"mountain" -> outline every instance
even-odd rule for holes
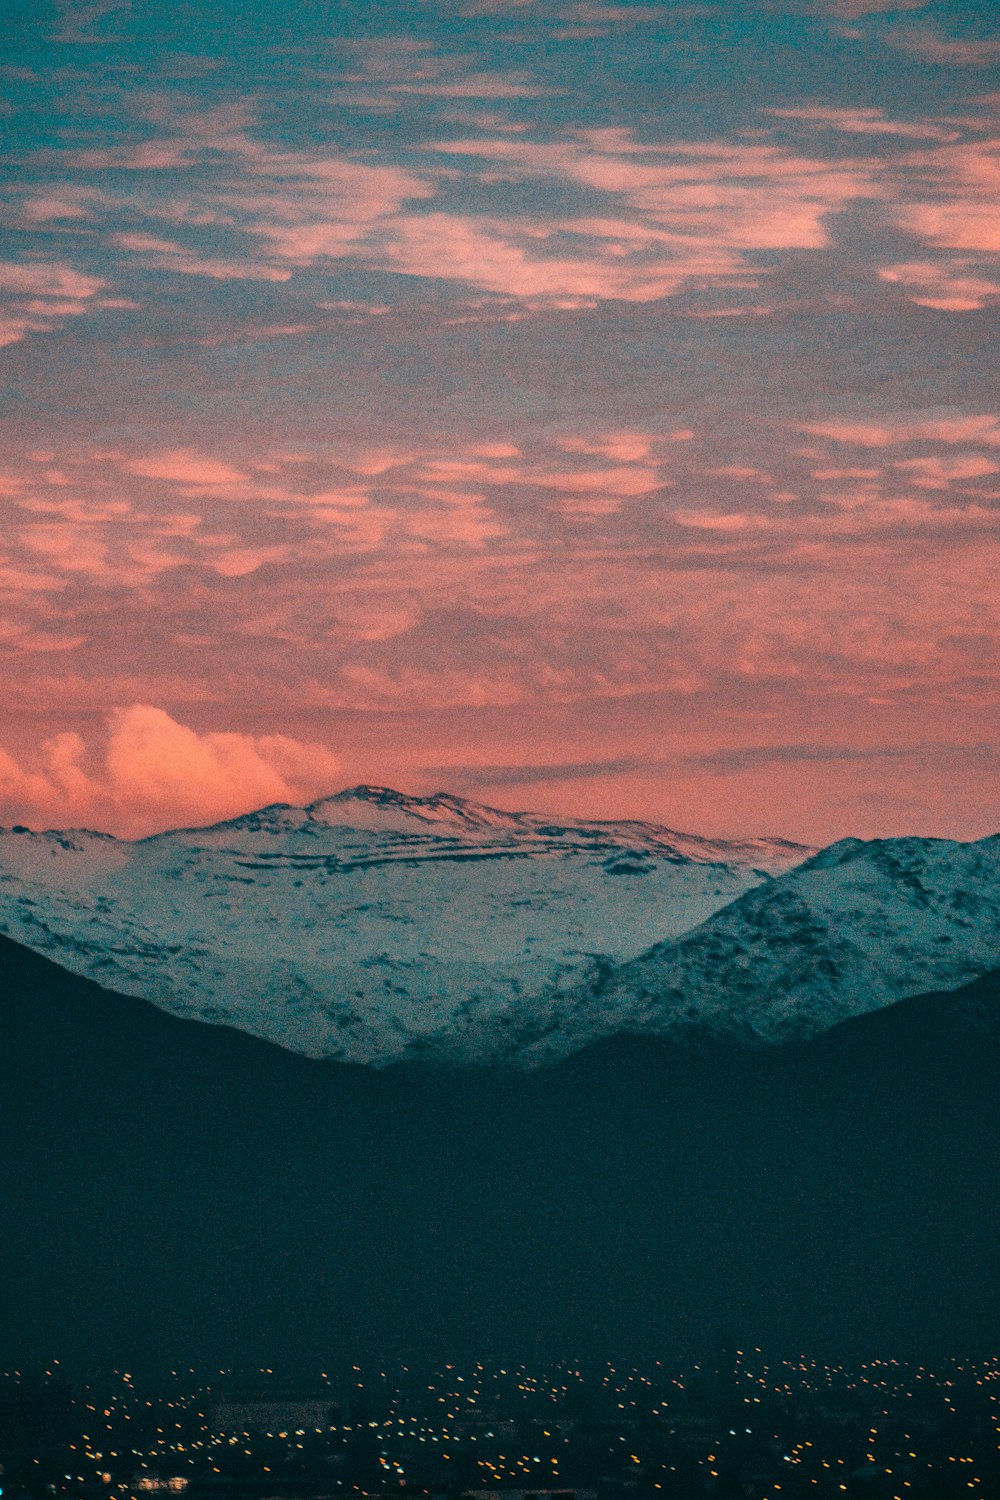
[[[463,1045],[480,1055],[486,1052],[527,1065],[568,1054],[600,1036],[624,1029],[662,1034],[695,1027],[753,1043],[782,1041],[818,1033],[839,1022],[923,990],[949,990],[1000,965],[1000,835],[967,844],[937,839],[840,840],[780,877],[745,893],[691,931],[623,963],[598,962],[571,994],[560,993],[530,1013],[513,1008],[485,1019],[485,1036],[470,1035]]]
[[[813,852],[780,840],[714,842],[640,822],[555,821],[536,814],[503,812],[444,793],[421,799],[378,787],[357,787],[304,807],[277,805],[207,828],[175,831],[131,843],[88,831],[34,833],[24,828],[0,831],[0,929],[76,972],[184,1015],[226,1022],[311,1055],[385,1064],[468,1027],[488,1032],[484,1019],[507,1007],[529,1012],[585,974],[594,954],[629,960],[656,941],[682,933],[745,892]]]
[[[553,821],[536,814],[503,812],[444,793],[421,798],[378,787],[357,787],[302,807],[275,805],[205,829],[178,830],[131,843],[91,832],[0,831],[0,929],[76,972],[181,1015],[229,1024],[307,1055],[383,1065],[407,1059],[539,1066],[621,1030],[664,1034],[695,1027],[757,1045],[806,1036],[914,993],[955,988],[1000,964],[1000,836],[969,843],[938,839],[843,840],[819,852],[778,841],[713,842],[640,822]]]
[[[993,1352],[1000,1333],[1000,1141],[994,1127],[1000,1100],[1000,974],[985,977],[957,992],[905,1000],[804,1042],[751,1051],[692,1031],[687,1038],[617,1035],[534,1073],[445,1070],[414,1064],[380,1070],[306,1058],[228,1028],[175,1018],[141,1000],[112,994],[0,938],[0,1342],[11,1365],[59,1356],[74,1369],[147,1368],[172,1362],[296,1366],[313,1373],[330,1358],[684,1358],[714,1346],[720,1328],[749,1343],[824,1356]]]

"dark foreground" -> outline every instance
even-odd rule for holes
[[[234,1031],[175,1019],[147,1004],[103,991],[0,938],[0,1352],[9,1367],[57,1358],[74,1371],[272,1364],[308,1373],[328,1360],[511,1359],[694,1359],[724,1331],[739,1346],[805,1350],[836,1363],[864,1348],[922,1360],[960,1351],[982,1359],[1000,1347],[1000,987],[993,975],[956,994],[908,1000],[799,1047],[750,1052],[704,1040],[696,1046],[622,1036],[533,1075],[366,1069],[312,1062]]]

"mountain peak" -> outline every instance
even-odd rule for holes
[[[390,787],[372,784],[357,784],[310,805],[315,806],[325,802],[346,803],[355,801],[382,806],[400,807],[414,811],[433,808],[442,805],[459,808],[480,806],[449,792],[441,791],[425,796],[409,794]]]
[[[426,825],[440,825],[467,830],[515,830],[523,827],[524,815],[495,809],[444,791],[425,796],[412,795],[384,786],[360,784],[311,803],[306,810],[313,821],[334,824],[350,823],[357,827],[412,827],[414,821]]]

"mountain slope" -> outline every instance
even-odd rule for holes
[[[952,988],[1000,964],[1000,835],[967,844],[935,839],[845,840],[830,846],[782,877],[749,892],[679,939],[657,944],[631,962],[597,965],[571,996],[558,996],[545,1013],[521,1018],[511,1012],[491,1022],[492,1044],[523,1063],[566,1054],[597,1036],[623,1028],[663,1033],[695,1025],[754,1042],[780,1041],[823,1031],[845,1018],[881,1007],[916,991]]]
[[[706,1349],[725,1328],[742,1341],[822,1354],[993,1351],[1000,1331],[997,1108],[1000,1104],[1000,975],[953,994],[902,1002],[806,1043],[747,1052],[705,1037],[694,1047],[664,1037],[616,1036],[536,1073],[489,1074],[411,1066],[374,1070],[303,1058],[225,1028],[176,1019],[138,1000],[112,995],[0,939],[0,1340],[11,1363],[58,1356],[86,1369],[186,1362],[247,1365],[296,1362],[313,1373],[328,1358],[661,1358]]]
[[[80,973],[181,1014],[228,1022],[310,1054],[384,1063],[419,1048],[426,1039],[511,1005],[529,1010],[551,991],[583,973],[595,952],[629,959],[658,939],[682,933],[748,889],[812,852],[777,840],[720,844],[643,823],[560,821],[493,809],[446,794],[416,799],[384,788],[358,787],[302,808],[276,805],[206,829],[180,830],[131,843],[88,832],[0,831],[0,929]]]

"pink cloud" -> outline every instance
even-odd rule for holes
[[[19,541],[28,552],[36,554],[66,573],[104,576],[109,572],[108,545],[89,528],[65,523],[23,525],[19,531]]]
[[[599,456],[629,462],[641,461],[651,457],[656,437],[640,432],[622,431],[586,437],[570,436],[558,439],[557,446],[565,452]]]
[[[678,247],[676,253],[651,262],[625,256],[609,236],[573,253],[545,251],[553,229],[452,214],[434,213],[397,219],[384,246],[369,257],[377,264],[409,276],[453,279],[490,291],[521,298],[545,299],[566,306],[575,306],[575,299],[614,299],[637,302],[651,301],[678,291],[691,277],[729,275],[740,267],[735,257],[721,250]]]
[[[434,143],[436,153],[494,161],[505,175],[560,177],[578,188],[607,196],[609,211],[557,220],[438,211],[416,215],[410,206],[438,194],[443,174],[413,172],[394,163],[363,161],[332,151],[278,150],[249,135],[249,111],[174,112],[152,120],[164,129],[170,161],[194,165],[209,153],[222,158],[211,181],[184,194],[131,191],[105,208],[119,218],[123,209],[164,224],[213,225],[256,241],[265,253],[209,255],[157,233],[134,229],[112,235],[111,244],[155,268],[218,279],[288,280],[293,268],[351,256],[370,266],[419,277],[448,278],[539,305],[581,306],[607,299],[648,302],[703,282],[736,277],[761,250],[822,248],[829,244],[827,218],[858,199],[881,194],[876,163],[832,163],[765,145],[708,142],[645,147],[623,129],[598,130],[547,144],[511,139],[509,132],[490,139]],[[469,77],[418,50],[396,47],[378,64],[393,88],[440,94],[469,89]],[[836,114],[844,128],[897,129],[868,111]],[[506,90],[524,85],[500,80]]]
[[[950,38],[929,27],[895,29],[886,36],[890,44],[926,62],[939,65],[977,68],[994,65],[1000,56],[1000,38],[969,40]]]
[[[847,21],[858,20],[868,15],[924,9],[932,0],[818,0],[818,7],[826,13]]]
[[[668,483],[648,461],[654,439],[642,434],[622,433],[593,439],[559,438],[555,444],[562,452],[625,460],[602,468],[560,468],[525,462],[497,465],[475,457],[435,458],[426,460],[421,471],[425,480],[435,483],[468,480],[487,487],[513,485],[536,487],[574,495],[589,495],[597,508],[606,511],[616,509],[618,500],[650,494]]]
[[[801,429],[812,434],[864,447],[886,447],[909,442],[977,443],[1000,447],[1000,417],[990,414],[964,416],[947,414],[903,416],[886,421],[836,420],[806,425]]]
[[[213,486],[234,484],[246,480],[247,476],[229,464],[185,449],[176,449],[142,458],[129,459],[123,463],[128,472],[143,477],[198,486]]]
[[[979,252],[1000,252],[1000,220],[994,203],[959,196],[950,201],[909,203],[901,206],[897,214],[897,221],[903,229],[935,246]]]
[[[884,111],[873,107],[846,109],[812,105],[792,108],[769,108],[764,112],[773,117],[850,134],[895,136],[900,138],[952,141],[959,139],[959,132],[938,123],[921,121],[911,122],[888,119]]]
[[[419,171],[326,149],[282,150],[253,138],[249,109],[163,112],[151,116],[175,165],[211,162],[212,174],[183,193],[141,185],[103,203],[109,218],[144,216],[153,229],[116,230],[108,243],[150,267],[219,280],[287,281],[296,269],[350,258],[369,268],[434,280],[448,279],[517,301],[525,308],[596,306],[602,300],[648,302],[722,281],[752,286],[760,260],[770,252],[829,248],[831,217],[863,199],[891,199],[899,192],[878,159],[838,162],[770,144],[716,141],[643,144],[623,128],[591,130],[546,143],[511,137],[509,130],[474,139],[431,142],[427,148],[450,164]],[[434,201],[450,176],[482,178],[492,173],[502,180],[556,179],[593,198],[574,217],[414,208]],[[382,49],[362,48],[363,73],[394,89],[440,94],[493,84],[523,90],[523,82],[470,75],[462,60],[443,60],[391,37]],[[889,135],[947,143],[957,138],[948,122],[894,122],[875,109],[834,110],[806,107],[777,111],[777,115],[862,136]],[[903,225],[936,243],[958,231],[920,220],[920,214],[964,215],[965,236],[984,235],[978,209],[948,202],[900,206]],[[208,254],[158,230],[169,225],[198,229],[214,225],[236,244],[232,253]],[[957,174],[959,166],[926,154],[930,172]]]
[[[498,126],[492,135],[426,144],[441,165],[421,170],[326,149],[281,149],[254,137],[252,112],[246,105],[199,111],[146,104],[147,123],[162,134],[130,158],[89,165],[149,166],[148,152],[160,150],[164,165],[209,167],[185,192],[143,180],[114,197],[107,189],[60,187],[25,201],[23,212],[53,217],[103,214],[117,226],[145,218],[149,228],[114,229],[106,243],[147,267],[211,279],[286,282],[297,269],[349,258],[365,267],[431,280],[449,279],[517,302],[522,310],[592,307],[604,300],[646,302],[722,283],[746,289],[771,270],[772,252],[829,249],[833,216],[865,200],[884,200],[898,226],[929,245],[983,253],[999,248],[994,208],[999,171],[995,142],[960,143],[958,120],[895,121],[874,107],[837,108],[804,105],[767,111],[772,117],[864,138],[890,137],[937,146],[886,162],[876,156],[839,161],[757,140],[642,143],[623,127],[582,131],[546,142],[517,138]],[[441,95],[477,88],[525,90],[524,79],[480,74],[463,58],[442,58],[404,38],[356,48],[362,76],[390,89]],[[583,199],[577,214],[461,212],[433,203],[450,178],[485,180],[552,179],[574,188]],[[9,342],[90,306],[110,305],[99,284],[85,297],[79,284],[60,300],[52,289],[10,311],[3,336]],[[973,267],[956,268],[949,288],[906,286],[910,299],[948,310],[967,310],[991,283]],[[212,225],[233,245],[232,253],[209,253],[160,230],[172,226],[198,231]],[[689,310],[692,316],[750,315],[746,307]],[[495,307],[458,316],[516,318],[524,313]],[[593,5],[587,15],[608,19],[619,7]],[[380,315],[385,306],[373,302],[358,315]],[[919,262],[886,268],[886,278]],[[309,331],[306,323],[286,326],[289,332]],[[66,164],[88,165],[71,153]]]
[[[134,802],[149,827],[225,814],[210,798],[153,802],[146,796],[147,738],[175,755],[173,733],[156,719],[122,737],[138,773],[111,772],[85,717],[108,702],[150,704],[199,703],[216,724],[253,728],[232,746],[181,738],[175,758],[209,787],[228,780],[245,807],[269,799],[276,773],[301,801],[314,790],[279,765],[263,731],[295,724],[296,743],[322,743],[331,709],[356,726],[352,779],[393,778],[383,760],[383,738],[397,734],[398,766],[412,770],[432,735],[460,730],[479,743],[556,715],[564,733],[585,736],[596,722],[638,723],[637,695],[663,705],[658,734],[687,694],[705,711],[698,734],[763,693],[786,724],[881,697],[942,717],[964,695],[982,693],[992,664],[985,641],[995,603],[995,516],[985,490],[1000,459],[1000,418],[943,410],[827,424],[805,451],[761,445],[760,431],[699,422],[698,444],[666,446],[680,415],[665,409],[664,434],[607,420],[548,432],[498,424],[434,441],[322,431],[312,447],[299,432],[278,446],[273,433],[239,432],[227,445],[151,451],[34,449],[38,462],[8,461],[13,491],[5,507],[0,603],[17,632],[0,630],[7,706],[22,734],[29,713],[83,734],[54,757],[5,741],[8,820],[77,821],[108,824]],[[711,470],[775,475],[775,493],[751,484],[734,494]],[[654,494],[664,456],[677,500],[629,504],[629,492]],[[870,449],[827,464],[829,429]],[[83,777],[71,801],[55,787],[76,771]],[[72,481],[53,489],[41,477],[53,465]]]
[[[292,273],[286,268],[235,258],[208,257],[160,237],[142,233],[124,233],[110,236],[110,244],[140,256],[143,265],[184,275],[204,276],[216,280],[258,280],[280,282],[289,280]]]
[[[1000,473],[1000,463],[981,454],[967,454],[952,457],[944,456],[923,457],[899,461],[894,464],[895,468],[912,476],[913,483],[922,487],[948,489],[957,481],[977,479]]]
[[[899,203],[896,216],[901,227],[933,244],[960,249],[996,251],[1000,246],[997,236],[995,207],[1000,185],[1000,141],[994,138],[912,153],[909,161],[916,174],[916,188]]]
[[[704,531],[730,533],[765,529],[769,526],[766,518],[737,512],[729,513],[715,513],[683,509],[674,512],[673,518],[679,525]]]
[[[819,249],[829,245],[828,216],[861,199],[883,195],[873,163],[833,164],[766,145],[735,145],[707,142],[642,148],[623,130],[591,132],[581,140],[543,144],[505,138],[437,143],[437,152],[507,163],[510,170],[533,176],[562,178],[580,187],[615,197],[627,210],[539,225],[465,220],[461,228],[464,246],[444,215],[431,216],[453,275],[517,295],[553,293],[557,276],[563,292],[642,301],[673,294],[693,282],[732,277],[749,266],[754,252],[778,249]],[[418,219],[391,253],[396,263],[408,259],[410,273],[429,274]],[[537,246],[561,234],[582,243],[573,260],[539,255]]]
[[[102,278],[84,274],[63,263],[50,261],[28,263],[0,262],[0,347],[18,342],[33,332],[49,332],[59,327],[65,319],[81,315],[93,309],[109,305],[109,299],[103,296],[109,284]]]
[[[522,450],[514,444],[500,442],[496,443],[477,444],[473,450],[474,455],[492,459],[511,459],[520,457]]]
[[[226,213],[237,212],[247,232],[266,242],[275,256],[297,264],[309,264],[319,257],[339,258],[364,242],[382,222],[397,216],[405,203],[432,197],[436,189],[422,177],[393,164],[371,165],[340,156],[270,151],[256,146],[246,152],[247,184],[218,194],[219,208]]]
[[[91,217],[93,203],[101,201],[101,194],[82,185],[67,183],[26,197],[20,204],[20,218],[25,225],[41,225],[53,221],[86,219]]]
[[[722,477],[728,477],[739,480],[772,482],[770,476],[755,467],[743,465],[734,464],[732,465],[725,465],[708,470],[710,475]]]
[[[969,274],[968,262],[954,261],[949,263],[927,262],[912,262],[882,268],[878,274],[884,282],[902,287],[909,299],[916,304],[947,311],[968,311],[981,309],[1000,296],[1000,283],[976,274]]]
[[[0,748],[0,805],[45,826],[94,825],[134,837],[176,821],[202,823],[237,814],[251,807],[277,801],[302,801],[335,788],[341,762],[325,746],[280,735],[197,732],[154,706],[138,704],[111,713],[103,743],[89,746],[78,733],[64,733],[44,742],[26,764]]]
[[[671,9],[664,5],[598,3],[598,0],[578,0],[563,12],[565,17],[584,24],[592,23],[613,25],[662,24],[670,19]],[[705,16],[713,14],[711,8],[703,5],[695,6],[688,5],[674,8],[683,11],[685,20],[698,15]]]
[[[513,99],[536,98],[549,94],[551,90],[529,82],[524,76],[516,73],[506,75],[486,73],[469,73],[464,77],[417,83],[395,82],[389,86],[390,92],[397,95],[411,95],[452,99]]]
[[[352,85],[376,85],[379,93],[362,95],[363,102],[370,107],[389,108],[393,100],[408,96],[463,100],[501,100],[543,97],[553,90],[532,81],[527,73],[519,69],[484,69],[473,55],[437,51],[429,42],[403,36],[370,36],[362,40],[340,42],[339,47],[354,65],[352,71],[338,80],[341,89],[348,87],[348,97],[359,102]]]
[[[289,549],[281,546],[265,547],[233,546],[223,539],[218,551],[212,559],[210,565],[219,576],[226,578],[238,578],[245,577],[255,572],[265,564],[287,560]]]
[[[149,109],[148,121],[162,132],[160,138],[137,147],[66,153],[64,164],[96,171],[111,167],[144,173],[151,168],[176,170],[212,159],[212,178],[182,193],[144,184],[123,190],[117,198],[91,189],[91,201],[99,200],[113,220],[140,215],[152,223],[202,227],[213,224],[263,243],[268,256],[209,255],[160,234],[141,230],[116,231],[109,242],[157,269],[218,279],[288,280],[293,266],[349,254],[382,221],[398,213],[404,203],[432,196],[436,188],[422,177],[395,164],[361,161],[330,148],[316,151],[277,149],[251,136],[252,112],[241,105],[209,110]]]

